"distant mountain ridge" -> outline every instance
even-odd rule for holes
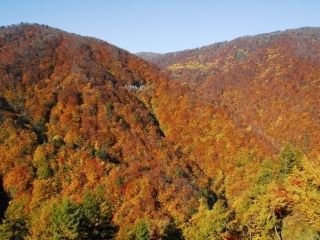
[[[188,84],[198,92],[198,96],[202,96],[216,104],[226,106],[230,114],[234,115],[235,120],[247,125],[281,145],[285,142],[293,141],[304,148],[315,148],[315,152],[319,152],[320,134],[318,124],[320,113],[317,109],[320,97],[319,92],[319,60],[320,28],[301,28],[292,30],[243,37],[227,42],[217,43],[196,49],[164,54],[150,60],[174,78]],[[306,117],[306,125],[300,123],[301,113]],[[291,129],[283,133],[282,129]],[[297,109],[294,114],[291,109]],[[286,106],[280,106],[283,102]],[[270,106],[273,110],[270,113]],[[289,114],[284,117],[284,113]]]
[[[148,61],[152,61],[154,59],[158,58],[163,54],[151,52],[141,52],[134,54]]]

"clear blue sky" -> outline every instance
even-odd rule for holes
[[[82,35],[93,36],[107,41],[132,52],[146,51],[161,52],[174,51],[198,47],[219,41],[230,40],[236,37],[306,26],[320,26],[320,0],[0,0],[0,25],[7,25],[24,22],[45,24]]]

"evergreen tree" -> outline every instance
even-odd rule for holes
[[[139,220],[134,227],[129,233],[129,239],[132,240],[149,240],[150,238],[150,232],[149,227],[146,221],[147,220]]]
[[[78,206],[67,199],[64,199],[60,205],[55,207],[52,218],[51,230],[53,237],[54,240],[70,240],[79,239],[80,231],[80,226],[82,215],[81,210]]]

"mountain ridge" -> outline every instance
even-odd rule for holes
[[[242,100],[253,98],[255,89],[249,90],[246,86],[252,86],[252,82],[259,78],[264,77],[263,82],[268,77],[269,85],[273,84],[285,87],[286,83],[279,78],[287,79],[287,85],[299,91],[299,87],[302,83],[306,89],[310,87],[308,91],[312,91],[313,99],[316,99],[316,90],[312,90],[311,85],[317,88],[316,80],[318,75],[316,66],[318,59],[318,44],[320,37],[320,28],[302,28],[298,29],[290,30],[268,34],[261,34],[251,37],[238,38],[229,42],[214,44],[201,48],[174,53],[169,53],[151,61],[157,65],[174,78],[187,83],[193,88],[197,88],[199,96],[206,96],[207,101],[214,101],[232,108],[230,114],[234,114],[238,110],[231,104],[229,99],[222,100],[221,92],[230,87],[235,91],[248,92],[242,94],[251,94],[251,96],[244,95]],[[273,92],[268,87],[268,83],[257,82],[256,88],[260,88],[264,84],[264,90],[260,89],[259,91]],[[273,89],[278,90],[278,97],[283,98],[290,98],[290,96],[285,96],[284,90],[279,91],[276,85]],[[279,76],[272,75],[272,68],[277,68],[283,71],[282,76],[278,73]],[[311,79],[311,73],[314,73],[313,80],[303,80],[308,73]],[[236,82],[228,76],[241,79],[242,83]],[[267,61],[266,56],[271,56],[272,50],[274,55],[272,60]],[[218,82],[214,79],[225,79],[227,75],[229,83],[222,80]],[[291,62],[291,70],[283,70],[289,67],[285,62]],[[300,70],[293,70],[293,66],[296,66],[300,64]],[[243,101],[241,105],[236,106],[241,109],[245,105]],[[263,73],[269,67],[270,74]],[[293,71],[296,71],[295,75],[301,75],[298,77],[293,75]],[[208,88],[216,93],[209,93]],[[320,113],[315,113],[315,117]],[[286,141],[291,141],[287,137]],[[264,97],[260,94],[260,98]],[[250,125],[250,122],[245,124]],[[257,99],[254,101],[261,101]]]
[[[263,49],[264,39],[241,40],[208,50],[180,53],[178,57],[165,59],[157,66],[103,41],[68,33],[42,25],[21,24],[0,29],[0,192],[1,211],[0,239],[137,239],[182,239],[188,240],[213,238],[232,239],[245,239],[249,236],[270,240],[281,234],[285,240],[306,235],[316,237],[319,232],[318,195],[318,160],[315,156],[318,151],[317,124],[318,84],[318,38],[312,39],[281,37]],[[301,144],[299,135],[310,128],[307,134]],[[296,226],[308,226],[306,233]],[[303,114],[308,107],[308,114]]]

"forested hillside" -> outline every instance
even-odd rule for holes
[[[24,24],[0,28],[0,239],[187,239],[318,239],[320,230],[319,112],[320,58],[320,37],[318,29],[306,29],[240,39],[195,50],[165,55],[152,55],[152,59],[160,68],[126,51],[100,40],[68,33],[42,25]]]
[[[234,122],[239,125],[247,127],[256,134],[264,136],[266,140],[278,148],[288,142],[298,145],[306,152],[318,153],[320,144],[320,113],[319,109],[320,89],[320,28],[303,28],[299,29],[239,38],[229,42],[218,43],[197,49],[165,54],[151,59],[150,60],[170,74],[175,79],[186,84],[196,91],[197,96],[228,112]]]

